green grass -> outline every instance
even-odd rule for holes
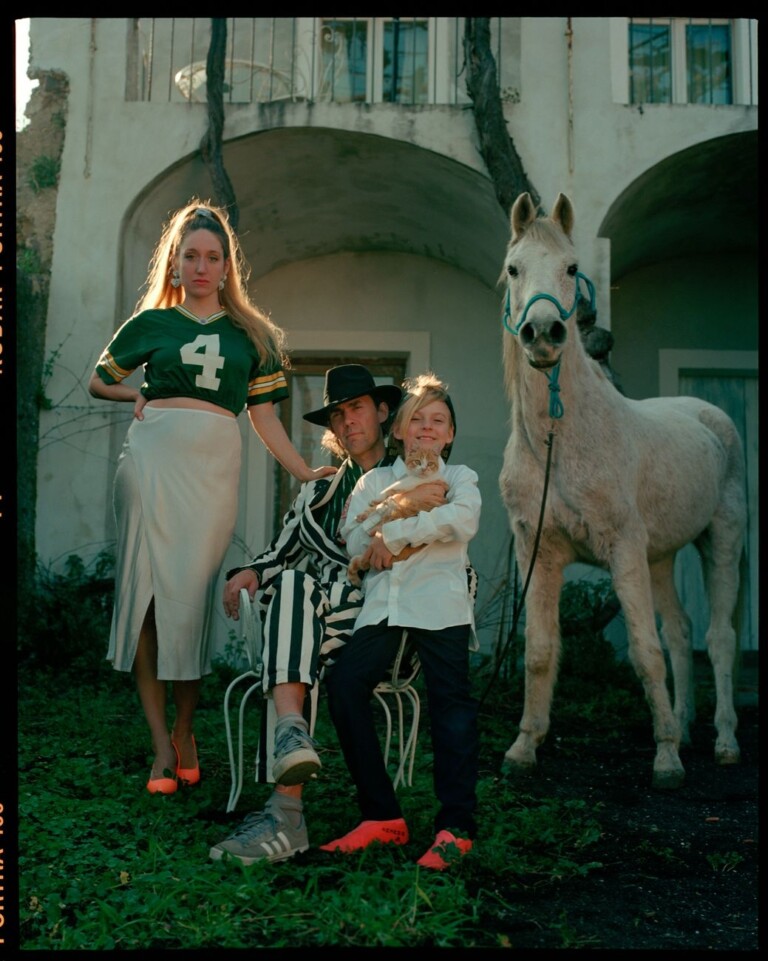
[[[324,854],[315,847],[354,826],[358,808],[322,702],[317,734],[325,748],[322,776],[303,791],[312,849],[288,862],[248,866],[208,860],[208,849],[249,811],[262,806],[271,789],[247,779],[236,813],[224,813],[231,786],[221,703],[228,674],[223,668],[206,680],[196,726],[203,778],[199,785],[167,797],[149,795],[144,788],[149,767],[148,738],[131,680],[104,666],[97,679],[80,686],[68,675],[23,677],[19,695],[19,820],[21,944],[27,950],[324,946],[498,946],[499,936],[485,921],[498,910],[498,882],[507,888],[582,875],[595,867],[588,851],[601,832],[593,810],[578,802],[535,800],[519,793],[497,770],[509,733],[484,734],[483,773],[479,787],[481,839],[475,852],[448,874],[425,873],[413,863],[431,841],[434,810],[427,722],[422,725],[415,785],[400,789],[401,802],[412,833],[412,843],[402,849],[376,848],[351,857]],[[247,758],[252,758],[259,706],[255,700],[249,711]]]
[[[31,950],[190,949],[323,946],[380,947],[497,947],[515,943],[508,931],[526,920],[516,895],[574,881],[602,867],[590,852],[601,835],[599,804],[527,795],[501,772],[501,760],[514,735],[522,699],[521,678],[496,683],[481,715],[481,775],[479,785],[479,838],[474,851],[448,873],[424,872],[414,863],[432,840],[435,808],[425,697],[414,786],[398,791],[413,840],[406,847],[374,848],[353,856],[326,854],[316,847],[355,825],[358,808],[322,697],[316,735],[324,749],[322,776],[303,791],[311,849],[289,861],[245,867],[230,861],[210,861],[207,851],[250,811],[262,807],[271,790],[248,776],[235,813],[226,813],[230,779],[222,706],[225,687],[236,671],[223,663],[204,682],[195,729],[203,776],[200,784],[164,798],[145,791],[150,762],[149,739],[131,677],[113,671],[102,658],[111,605],[97,595],[105,574],[103,563],[89,573],[73,561],[64,577],[43,578],[42,596],[19,644],[19,863],[21,948]],[[647,714],[636,680],[608,658],[602,668],[615,676],[600,684],[584,637],[571,646],[575,664],[586,658],[596,695],[576,700],[567,692],[572,664],[558,689],[559,722],[567,728],[569,716],[609,730]],[[251,771],[260,707],[256,697],[249,705],[245,758]],[[562,946],[579,946],[564,917],[551,916],[551,932]],[[60,646],[52,671],[41,654],[56,635]],[[68,636],[49,630],[52,623],[61,625]],[[477,695],[486,687],[477,676]]]

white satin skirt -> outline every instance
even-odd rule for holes
[[[163,680],[195,680],[211,672],[211,641],[217,579],[235,528],[241,456],[241,438],[237,419],[204,410],[144,407],[144,421],[133,420],[127,432],[115,475],[113,500],[117,532],[115,600],[107,658],[118,671],[132,670],[143,620],[153,598],[158,647],[157,678]]]

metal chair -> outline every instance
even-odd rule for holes
[[[392,743],[392,713],[386,698],[393,698],[397,707],[398,731],[399,764],[393,780],[395,790],[401,784],[412,786],[413,774],[420,717],[420,699],[414,683],[420,672],[421,666],[413,644],[409,644],[407,630],[403,630],[401,642],[388,678],[377,685],[373,693],[385,711],[386,725],[385,747],[383,752],[385,761],[389,767],[389,756]],[[406,736],[406,721],[403,699],[410,701],[411,712],[410,727]]]
[[[421,667],[413,645],[409,643],[405,629],[389,677],[377,685],[373,693],[385,712],[386,734],[383,754],[388,767],[393,731],[393,716],[387,698],[394,699],[397,710],[399,763],[393,779],[395,790],[401,783],[411,787],[414,766],[420,716],[420,698],[413,685],[420,672]],[[245,588],[240,591],[239,624],[249,668],[233,679],[227,687],[224,698],[224,713],[231,779],[231,788],[226,812],[234,811],[240,796],[243,784],[243,740],[244,716],[248,700],[253,692],[261,689],[263,638],[261,621]],[[230,699],[234,689],[244,681],[250,682],[242,696],[238,712],[237,756],[236,760],[232,735]],[[406,735],[406,712],[403,698],[409,701],[411,709],[410,726]]]
[[[245,709],[251,694],[261,688],[263,639],[260,617],[254,610],[248,591],[244,587],[240,593],[239,622],[249,669],[235,678],[227,687],[224,699],[224,713],[231,777],[231,789],[226,811],[230,812],[234,810],[240,795],[243,783],[243,725]],[[230,694],[243,681],[251,681],[242,697],[238,714],[238,759],[236,765],[234,753],[230,720]]]

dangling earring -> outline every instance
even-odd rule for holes
[[[218,285],[218,290],[222,290],[225,288],[226,278],[227,280],[226,274],[220,281]]]
[[[178,288],[181,284],[181,280],[178,271],[174,271],[170,283],[174,288]]]

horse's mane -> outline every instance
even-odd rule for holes
[[[521,361],[519,356],[509,338],[504,339],[502,358],[503,364],[504,384],[507,396],[510,401],[514,401],[515,397],[515,389],[517,370],[517,363]]]

